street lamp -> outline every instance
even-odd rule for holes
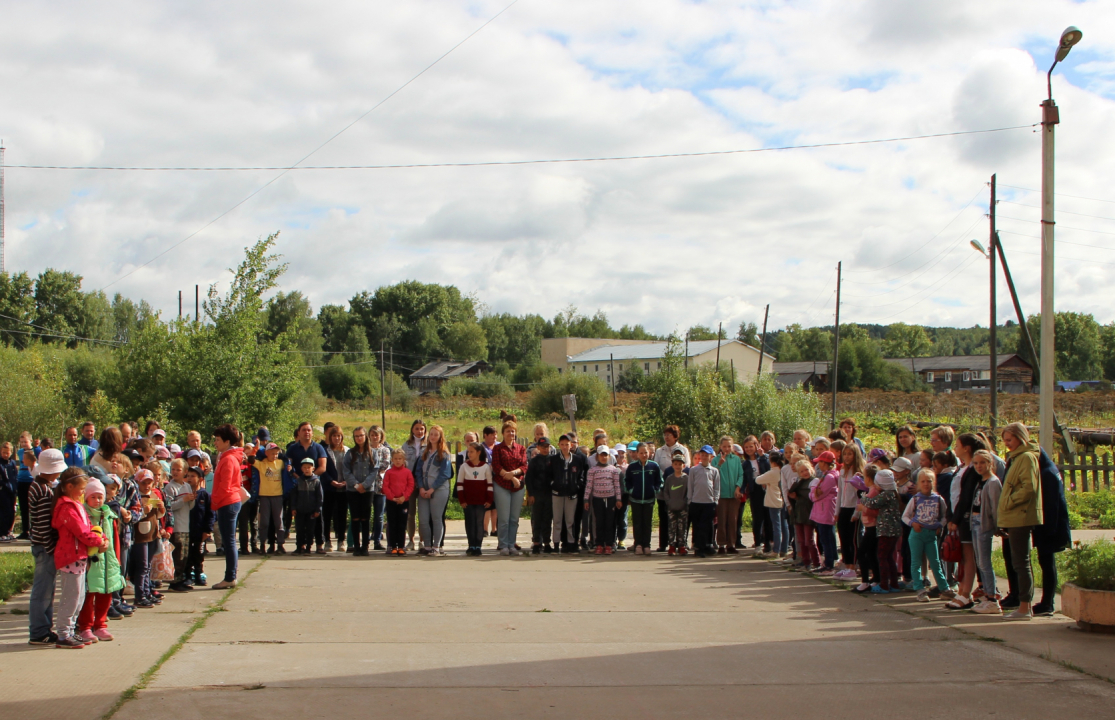
[[[1051,85],[1051,75],[1057,64],[1065,59],[1073,46],[1082,39],[1082,32],[1074,26],[1070,26],[1062,33],[1054,61],[1047,73],[1047,99],[1042,103],[1042,197],[1041,302],[1041,329],[1039,367],[1039,412],[1040,416],[1039,437],[1041,446],[1052,458],[1053,454],[1055,348],[1054,285],[1054,139],[1055,125],[1059,123],[1059,111],[1052,98]]]
[[[983,245],[976,239],[971,240],[970,245],[988,260],[990,273],[989,283],[989,415],[992,438],[996,435],[998,418],[997,409],[998,379],[996,288],[995,235],[992,229],[990,252],[984,249]],[[994,210],[995,176],[992,176],[992,218],[994,218]]]

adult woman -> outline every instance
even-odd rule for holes
[[[856,435],[857,427],[855,420],[851,416],[841,420],[838,426],[846,442],[856,444],[859,448],[861,454],[865,454],[866,451],[862,442]]]
[[[1031,440],[1026,425],[1016,422],[1004,427],[1002,435],[1003,441],[1008,450],[1007,468],[1002,491],[999,500],[997,522],[1000,528],[1006,531],[1006,540],[1010,545],[1011,562],[1018,581],[1018,609],[1004,617],[1013,620],[1032,620],[1033,576],[1030,561],[1030,549],[1031,537],[1034,527],[1042,524],[1042,500],[1040,470],[1040,451],[1037,444]]]
[[[912,467],[916,469],[919,468],[921,451],[917,441],[916,430],[912,427],[908,425],[898,429],[896,433],[896,457],[905,457],[912,463]],[[910,481],[914,481],[913,476]]]
[[[353,540],[353,555],[367,557],[370,539],[370,523],[372,500],[381,488],[381,474],[384,469],[379,466],[376,454],[372,451],[368,432],[362,427],[357,427],[352,434],[354,445],[348,450],[340,464],[340,470],[345,486],[346,503],[351,513]],[[378,435],[373,430],[373,434],[378,439]]]
[[[974,585],[977,568],[971,522],[971,509],[973,505],[975,491],[980,484],[981,476],[971,464],[976,452],[988,450],[985,442],[975,434],[965,432],[959,436],[955,451],[959,464],[954,474],[950,491],[954,493],[948,520],[949,531],[958,533],[962,547],[962,558],[959,570],[961,577],[957,596],[946,605],[946,609],[955,610],[971,609],[975,604],[971,597],[971,592]],[[985,582],[985,586],[991,586],[990,582]]]
[[[548,438],[549,433],[547,423],[540,422],[533,425],[533,442],[527,446],[527,457],[528,461],[533,458],[538,451],[538,443],[544,437]],[[550,454],[557,454],[556,446],[550,445]]]
[[[120,467],[118,455],[122,451],[124,446],[122,436],[118,428],[113,426],[108,426],[100,433],[99,446],[90,461],[90,465],[102,468],[106,474],[120,474]]]
[[[238,556],[236,539],[237,535],[237,519],[241,508],[242,468],[244,464],[243,441],[241,433],[235,425],[226,423],[216,428],[213,433],[213,441],[219,457],[214,476],[211,503],[224,542],[225,568],[224,580],[212,586],[216,591],[236,587]]]
[[[453,475],[452,460],[442,426],[435,425],[430,428],[423,453],[418,459],[414,474],[417,493],[417,506],[422,547],[418,552],[423,555],[437,556],[442,554],[441,547],[444,536],[444,512],[449,499],[450,489],[450,481]]]
[[[742,444],[743,456],[741,460],[743,475],[743,491],[749,498],[752,520],[753,546],[761,557],[770,552],[773,535],[768,514],[765,507],[765,487],[756,483],[757,478],[771,469],[767,456],[761,453],[758,437],[751,435],[745,438]],[[742,527],[742,516],[743,508],[742,503],[737,518],[737,528]]]
[[[333,551],[329,533],[332,527],[335,535],[337,552],[344,552],[348,514],[346,484],[341,472],[347,450],[344,441],[343,429],[336,425],[332,425],[326,428],[325,444],[326,454],[326,471],[321,477],[324,498],[322,509],[322,522],[324,546],[324,552]]]
[[[517,432],[517,424],[513,421],[506,421],[502,427],[503,441],[494,447],[492,453],[492,475],[495,482],[494,495],[498,519],[498,548],[500,555],[521,555],[515,545],[519,518],[525,490],[523,482],[527,465],[526,448],[516,442]]]
[[[408,439],[403,444],[402,449],[406,457],[408,470],[409,468],[413,474],[416,470],[416,461],[425,451],[427,427],[421,419],[417,419],[412,422]],[[417,504],[417,486],[416,491],[412,496],[409,502],[409,510],[407,518],[407,529],[408,541],[407,550],[414,551],[415,520]]]

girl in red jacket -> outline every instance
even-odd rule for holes
[[[88,478],[80,468],[70,468],[63,472],[54,491],[55,496],[52,517],[52,525],[59,534],[54,560],[61,584],[61,592],[58,610],[58,640],[55,647],[65,649],[82,649],[86,643],[74,635],[74,628],[85,597],[85,575],[88,562],[87,548],[96,547],[103,551],[108,547],[104,537],[93,532],[83,506],[84,492]]]
[[[386,512],[388,524],[388,555],[406,555],[405,545],[409,499],[413,493],[415,482],[412,472],[406,467],[407,459],[405,452],[401,449],[396,449],[392,454],[392,467],[387,470],[383,478],[382,491],[386,499]]]

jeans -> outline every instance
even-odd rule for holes
[[[695,551],[700,552],[715,551],[713,523],[717,512],[717,504],[711,503],[689,503],[689,517],[692,523],[693,533],[693,543]]]
[[[444,534],[444,528],[443,515],[449,499],[449,483],[444,483],[434,491],[430,499],[419,496],[417,504],[419,516],[419,529],[422,545],[427,549],[435,549],[440,547]]]
[[[772,551],[780,555],[784,555],[788,551],[789,539],[789,528],[787,515],[782,507],[766,508],[770,522],[769,526],[771,531],[772,541]]]
[[[537,545],[543,544],[550,545],[552,538],[553,510],[553,497],[548,491],[536,497],[531,509],[532,544]]]
[[[372,526],[371,530],[372,536],[372,540],[376,543],[380,543],[383,539],[383,527],[386,501],[386,497],[382,494],[376,493],[373,498],[372,505]]]
[[[59,616],[58,633],[60,638],[70,637],[74,635],[77,620],[85,599],[85,571],[78,573],[60,572],[61,588],[58,611]]]
[[[517,537],[519,520],[525,488],[520,486],[518,490],[510,491],[497,484],[494,488],[494,497],[498,520],[497,534],[498,540],[498,549],[514,549]]]
[[[613,511],[616,499],[614,497],[598,498],[592,498],[593,514],[595,521],[595,544],[596,548],[613,547],[615,531],[614,521],[616,516]]]
[[[920,591],[926,586],[922,572],[922,558],[926,557],[935,578],[938,590],[948,590],[947,579],[940,558],[936,531],[924,528],[921,531],[912,531],[909,539],[911,559],[911,568],[915,591]]]
[[[551,499],[551,509],[553,517],[553,541],[555,545],[559,543],[568,547],[576,548],[576,538],[574,532],[574,519],[576,512],[577,498],[553,495]]]
[[[238,565],[238,549],[235,540],[237,536],[237,520],[241,506],[241,502],[235,502],[215,510],[217,523],[224,539],[225,572],[224,581],[229,582],[236,580]]]
[[[261,546],[275,544],[277,539],[281,542],[284,529],[282,512],[283,508],[283,496],[261,496],[258,501],[258,512],[259,540]]]
[[[134,587],[134,598],[137,602],[151,596],[150,569],[150,560],[154,544],[153,540],[148,542],[137,542],[132,545],[129,555],[131,580]],[[230,544],[235,546],[235,542]]]
[[[824,558],[824,568],[829,570],[833,569],[836,561],[837,553],[836,539],[834,526],[830,524],[816,523],[817,536],[819,541]]]
[[[49,552],[42,546],[32,545],[31,551],[35,562],[35,567],[29,605],[29,635],[32,640],[44,637],[53,630],[53,607],[55,596],[56,571],[53,553]]]
[[[856,539],[858,524],[853,519],[855,508],[843,508],[839,509],[837,520],[837,530],[839,537],[839,542],[841,559],[847,569],[853,569],[857,560],[856,549]]]
[[[630,496],[625,494],[622,497],[622,508],[614,511],[616,517],[615,522],[617,542],[621,543],[625,541],[628,533],[628,512],[630,504]]]
[[[484,519],[487,509],[481,504],[471,504],[464,507],[465,527],[468,544],[469,549],[481,549],[484,536]]]
[[[1017,578],[1017,599],[1023,603],[1032,603],[1034,586],[1030,554],[1031,544],[1032,526],[1007,528],[1011,566]]]
[[[992,598],[996,597],[996,579],[992,563],[992,548],[995,531],[994,527],[989,528],[987,532],[983,531],[978,513],[972,513],[970,522],[972,527],[973,547],[976,558],[976,563],[980,579],[987,597]]]
[[[653,514],[655,507],[654,502],[644,503],[633,502],[631,506],[633,533],[633,542],[636,547],[641,546],[645,549],[649,549],[652,532]]]
[[[736,525],[740,504],[740,500],[733,498],[725,499],[721,498],[718,503],[716,517],[717,521],[716,534],[717,545],[734,548],[737,531]]]
[[[751,512],[753,540],[755,547],[760,547],[765,551],[769,551],[772,537],[772,529],[769,522],[769,515],[766,511],[765,502],[765,493],[757,493],[749,498]],[[740,527],[742,526],[742,505],[739,519]],[[737,544],[742,547],[742,542]],[[740,533],[739,528],[736,535]]]

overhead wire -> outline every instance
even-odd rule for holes
[[[1103,199],[1059,193],[1055,192],[1055,196],[1086,200],[1100,202],[1115,204],[1115,200]],[[1039,193],[1042,191],[1029,188],[1004,184],[1005,183],[997,183],[998,187],[1006,187],[1035,193]]]
[[[32,333],[20,331],[21,334],[38,335],[46,337],[54,337],[80,340],[117,346],[121,344],[113,341],[108,341],[100,339],[88,338],[75,335],[47,334],[48,333],[55,333],[57,329],[42,326],[20,318],[0,313],[0,318],[4,318],[18,322],[42,330],[47,331],[47,333]],[[17,331],[8,331],[12,333]]]
[[[1099,246],[1069,241],[1064,240],[1060,238],[1055,238],[1056,245],[1070,245],[1095,249],[1115,251],[1115,247]],[[1043,239],[1039,236],[1030,235],[1007,230],[999,229],[998,232],[1004,233],[1037,240]]]
[[[1087,232],[1098,234],[1111,235],[1115,236],[1115,232],[1095,230],[1057,224],[1057,229],[1067,230],[1071,230]],[[1012,220],[1029,223],[1041,223],[1041,220],[1033,220],[1001,215],[997,215],[997,219],[1003,219]]]
[[[875,320],[879,323],[886,321],[903,314],[924,300],[924,298],[928,293],[952,280],[953,277],[957,275],[968,267],[974,262],[979,259],[979,255],[973,255],[969,260],[961,262],[952,272],[942,278],[937,282],[929,286],[910,298],[911,304],[905,308],[889,316]]]
[[[171,245],[147,261],[116,278],[100,289],[102,291],[149,265],[194,237],[250,200],[304,162],[342,134],[366,117],[419,78],[451,53],[489,25],[519,1],[513,1],[436,59],[378,102],[368,110],[342,128],[290,166],[282,168],[278,174],[235,204],[183,239]]]
[[[1057,209],[1055,212],[1058,214],[1066,214],[1090,218],[1115,221],[1115,217],[1099,216]],[[1005,200],[999,200],[998,203],[1006,203],[1034,209],[1042,209],[1041,206],[1037,206]]]

